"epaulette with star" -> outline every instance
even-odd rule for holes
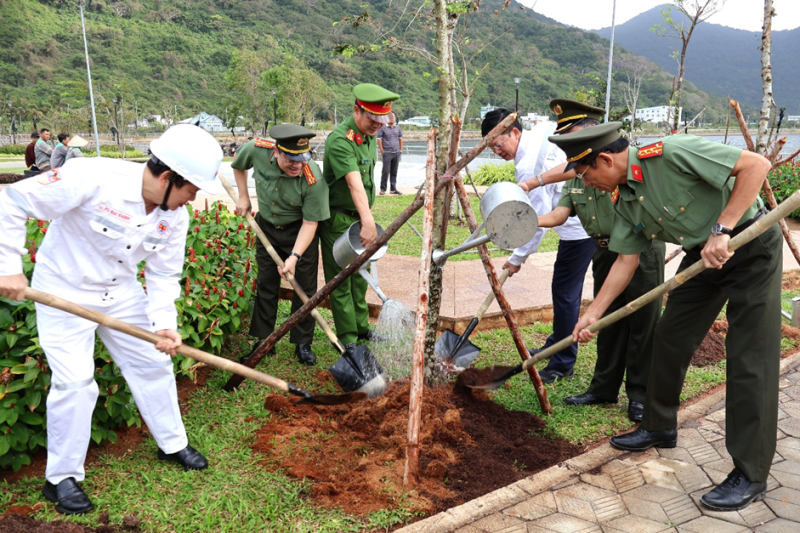
[[[350,129],[347,133],[345,138],[351,142],[355,142],[359,147],[361,145],[363,141],[361,136],[360,133],[356,133],[354,130]]]
[[[314,176],[313,172],[309,166],[310,165],[304,165],[303,168],[303,173],[306,179],[308,185],[314,185],[316,182],[315,176]]]
[[[649,145],[638,150],[637,155],[638,159],[642,159],[660,156],[663,154],[663,142],[659,141],[659,142]]]
[[[271,149],[275,147],[275,142],[271,140],[261,138],[257,138],[254,142],[254,146],[262,148],[269,148]]]

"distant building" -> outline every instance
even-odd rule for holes
[[[800,115],[790,115],[785,119],[789,122],[800,122]]]
[[[520,117],[523,127],[530,129],[537,124],[550,121],[550,117],[547,115],[540,115],[533,113],[529,113]]]
[[[672,122],[674,110],[673,106],[659,106],[655,107],[636,109],[636,119],[654,124],[661,123],[668,123]],[[679,113],[678,122],[682,123],[682,108],[679,108]],[[629,115],[624,119],[629,121],[631,120],[631,116]]]
[[[415,116],[403,121],[398,122],[399,125],[409,125],[427,127],[432,125],[431,120],[429,116]]]
[[[486,114],[495,109],[497,109],[497,106],[493,106],[490,104],[485,105],[487,106],[482,106],[481,109],[481,120],[483,120],[484,119]]]
[[[179,124],[190,124],[197,125],[205,130],[210,132],[221,131],[228,131],[225,127],[223,119],[214,115],[209,114],[205,112],[201,112],[200,114],[194,116],[180,121]]]

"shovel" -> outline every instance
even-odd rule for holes
[[[558,352],[574,344],[573,336],[569,336],[536,354],[521,364],[513,367],[507,366],[494,366],[481,369],[468,369],[459,376],[458,381],[466,387],[478,389],[491,390],[499,388],[505,381]],[[702,259],[668,281],[657,287],[620,309],[600,319],[587,328],[590,332],[595,333],[629,315],[705,270]],[[729,250],[734,251],[763,233],[767,229],[788,215],[800,205],[800,191],[797,191],[764,217],[758,220],[740,234],[729,241]]]
[[[356,346],[351,349],[346,348],[317,310],[313,309],[311,314],[320,326],[335,348],[343,355],[329,370],[341,387],[347,392],[364,392],[370,398],[378,396],[386,390],[387,384],[380,366],[374,356],[365,345]],[[250,213],[244,216],[275,263],[283,269],[284,263]],[[286,278],[292,286],[295,292],[303,303],[308,302],[308,297],[291,274],[286,274]],[[236,202],[238,196],[224,176],[219,175],[220,181],[232,199]]]
[[[495,298],[493,290],[487,297],[461,336],[457,336],[454,331],[450,329],[446,329],[439,338],[435,345],[435,356],[445,364],[455,364],[455,366],[462,368],[467,368],[482,350],[469,341],[469,337],[476,327],[484,314]],[[509,276],[510,272],[507,269],[503,271],[498,279],[500,285],[502,286]]]
[[[295,385],[234,362],[182,344],[176,352],[198,361],[232,372],[265,384],[273,388],[301,397],[297,404],[308,403],[322,405],[336,405],[355,402],[366,399],[367,395],[362,392],[350,392],[343,394],[329,394],[315,395]],[[25,292],[26,299],[55,308],[155,344],[161,341],[164,337],[101,313],[91,310],[48,293],[26,287]]]

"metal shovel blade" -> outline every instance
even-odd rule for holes
[[[498,388],[509,379],[524,370],[522,364],[514,366],[495,366],[479,369],[467,369],[458,376],[457,383],[463,386],[474,389],[493,390]]]
[[[367,394],[363,392],[349,392],[342,394],[319,394],[304,398],[294,403],[297,404],[336,405],[351,403],[355,403],[367,399]]]
[[[378,362],[366,345],[359,345],[353,348],[346,349],[340,358],[328,369],[342,389],[346,392],[352,392],[357,391],[382,374],[383,370]]]
[[[461,337],[453,331],[447,328],[439,338],[435,344],[434,350],[437,361],[445,361],[450,359],[455,366],[462,368],[467,368],[482,350],[468,340],[464,341],[462,345],[454,355],[453,351]]]

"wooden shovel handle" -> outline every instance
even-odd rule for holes
[[[645,305],[655,300],[705,270],[704,261],[700,260],[671,279],[616,311],[598,320],[587,328],[590,332],[594,333],[628,316]],[[783,219],[800,206],[800,191],[796,191],[773,210],[729,241],[729,250],[733,251],[743,246]],[[573,337],[569,336],[536,354],[522,364],[522,369],[526,370],[535,364],[574,344]]]
[[[155,344],[163,340],[163,337],[139,327],[78,305],[48,293],[31,288],[25,288],[25,298],[35,302],[59,309],[107,327]],[[182,344],[177,350],[177,352],[193,359],[262,383],[279,390],[296,394],[297,387],[279,379],[234,362]]]
[[[485,313],[495,298],[495,295],[493,291],[490,291],[486,298],[477,312],[475,316],[479,321]],[[508,278],[510,274],[510,270],[506,269],[501,272],[498,281],[499,285],[502,286]]]
[[[245,218],[275,263],[283,269],[284,263],[276,251],[263,231],[250,213],[246,213]],[[340,352],[344,353],[344,348],[338,338],[316,308],[311,310],[311,314],[334,345]],[[290,274],[286,274],[286,278],[292,286],[295,292],[303,303],[307,302],[309,298],[299,285],[294,276]],[[220,175],[218,177],[231,198],[235,203],[238,199],[238,195],[224,176]]]

